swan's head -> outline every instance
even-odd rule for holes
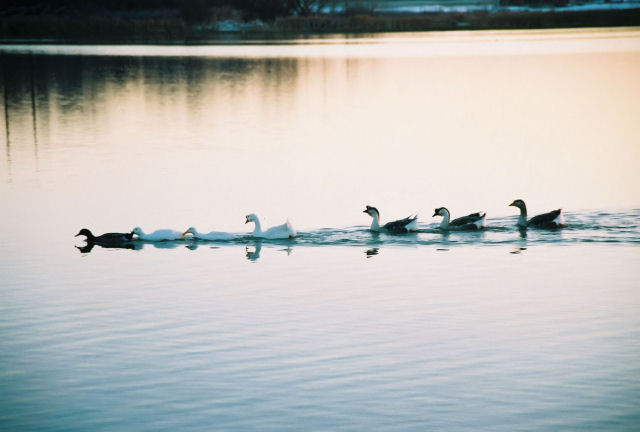
[[[518,208],[521,209],[525,208],[526,206],[523,200],[521,199],[516,199],[510,204],[509,205],[509,206],[513,206]]]
[[[436,208],[432,217],[438,216],[442,216],[444,217],[449,214],[449,213],[448,209],[444,207],[439,207],[441,208]]]
[[[256,222],[258,219],[256,215],[252,213],[248,215],[246,215],[246,219],[245,224],[251,222]]]
[[[196,228],[194,227],[189,227],[186,231],[182,233],[181,237],[183,238],[188,234],[190,234],[195,235],[196,231]]]
[[[89,238],[93,237],[92,233],[88,229],[84,228],[80,230],[78,234],[75,235],[75,237],[77,237],[83,235]]]
[[[133,234],[135,234],[139,236],[143,234],[142,229],[140,227],[136,227],[130,232]]]
[[[365,210],[362,212],[366,213],[372,217],[373,217],[377,216],[379,219],[379,212],[377,208],[367,205]]]

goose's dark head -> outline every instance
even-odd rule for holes
[[[89,239],[94,237],[90,230],[85,228],[84,228],[80,230],[78,234],[75,235],[75,237],[81,236],[83,235],[87,237]]]
[[[372,217],[374,217],[374,215],[377,215],[379,218],[379,212],[377,208],[367,205],[365,210],[362,212],[366,213]]]
[[[448,210],[446,208],[442,207],[438,208],[436,208],[432,217],[439,216],[444,216],[446,211],[448,214]]]
[[[516,199],[510,204],[509,205],[509,206],[513,206],[521,209],[527,207],[522,199]]]

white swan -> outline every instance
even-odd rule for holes
[[[208,233],[199,233],[195,227],[189,227],[182,235],[183,239],[186,234],[192,234],[194,239],[200,240],[213,241],[219,241],[232,240],[234,237],[234,235],[229,233],[224,232],[212,231]]]
[[[373,231],[378,232],[382,230],[387,232],[396,234],[399,233],[404,233],[416,230],[417,226],[417,215],[411,216],[395,221],[389,222],[382,226],[380,226],[380,215],[377,208],[367,205],[365,210],[362,212],[366,213],[372,217],[372,222],[370,228]]]
[[[297,235],[296,231],[287,219],[287,222],[281,225],[272,227],[266,230],[267,231],[262,231],[259,219],[256,215],[252,213],[246,216],[245,224],[251,222],[255,222],[255,227],[252,233],[252,236],[257,238],[274,239],[280,239],[293,238]]]
[[[137,235],[140,240],[156,242],[157,241],[168,241],[179,240],[183,239],[182,232],[169,229],[160,229],[148,234],[143,232],[140,227],[135,227],[132,231],[133,234]]]
[[[526,205],[522,199],[516,199],[508,206],[513,206],[520,209],[520,214],[517,223],[518,227],[525,228],[529,226],[540,228],[556,228],[565,226],[564,217],[561,209],[554,210],[546,213],[535,216],[527,221],[527,209]]]
[[[450,213],[448,209],[444,207],[440,207],[435,209],[433,216],[443,216],[440,226],[440,229],[445,230],[474,230],[481,229],[486,227],[486,212],[480,212],[469,214],[469,215],[457,218],[452,221],[450,219]]]

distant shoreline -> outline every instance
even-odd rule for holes
[[[540,11],[515,11],[509,10],[487,11],[408,13],[400,12],[349,16],[334,14],[322,14],[303,17],[287,17],[268,22],[257,21],[247,22],[229,20],[212,22],[205,24],[189,24],[178,18],[139,18],[92,16],[8,16],[0,18],[0,43],[32,43],[45,41],[51,43],[200,43],[258,39],[273,39],[315,36],[333,34],[352,34],[419,31],[529,29],[640,26],[640,8],[627,9]]]

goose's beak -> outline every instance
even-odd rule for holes
[[[75,237],[77,237],[81,235],[80,231],[79,233],[74,236]]]
[[[431,216],[434,217],[440,215],[436,212],[433,212],[435,213]]]
[[[514,201],[510,204],[508,205],[510,206],[516,206],[515,201]]]
[[[368,213],[368,210],[366,209],[362,211],[364,212],[362,213]]]
[[[245,224],[249,223],[249,216],[246,216],[246,219]]]

